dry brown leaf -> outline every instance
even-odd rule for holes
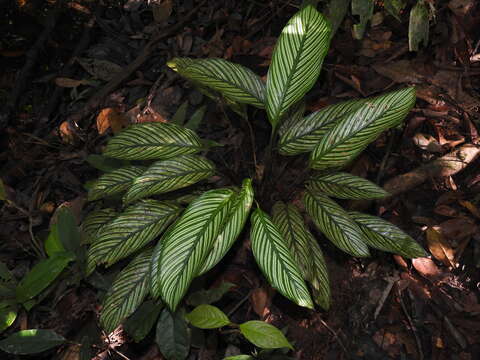
[[[473,219],[466,217],[457,217],[459,218],[450,219],[438,225],[438,231],[440,231],[445,238],[458,243],[464,239],[468,238],[475,234],[479,230]]]
[[[114,108],[106,108],[101,110],[97,117],[96,122],[98,133],[102,135],[111,127],[113,133],[115,134],[119,132],[129,124],[128,120],[125,114],[119,112]]]
[[[273,293],[271,288],[260,287],[253,290],[250,297],[251,304],[254,311],[258,315],[263,319],[270,312],[269,307],[271,304]]]
[[[412,264],[415,269],[423,276],[427,278],[432,280],[436,280],[440,278],[441,274],[441,273],[439,269],[435,263],[431,259],[427,258],[415,258],[413,259],[412,260]]]
[[[443,237],[442,233],[435,227],[429,227],[426,232],[426,238],[428,247],[432,255],[438,260],[442,262],[445,266],[450,267],[455,267],[454,259],[455,257],[454,251],[448,243]]]
[[[448,205],[442,204],[437,206],[433,209],[436,214],[448,217],[458,217],[460,214],[458,210]]]
[[[480,211],[472,202],[464,200],[459,200],[460,205],[461,205],[470,211],[470,213],[479,219],[480,219]]]
[[[173,7],[173,3],[172,0],[156,0],[151,2],[153,16],[156,23],[161,24],[168,20],[172,12]]]
[[[62,139],[65,143],[73,144],[75,141],[76,135],[74,131],[68,121],[63,121],[65,122],[62,122],[59,128],[59,132]]]
[[[67,88],[74,88],[80,85],[88,85],[90,81],[85,80],[81,80],[73,79],[65,77],[58,77],[56,78],[55,79],[55,84],[60,87]]]

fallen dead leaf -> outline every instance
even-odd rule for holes
[[[431,259],[427,258],[414,258],[416,259],[412,259],[412,264],[415,269],[423,276],[426,278],[433,280],[437,280],[441,277],[441,272],[435,263]]]
[[[106,108],[101,110],[97,117],[96,122],[97,130],[100,135],[104,134],[110,127],[115,135],[119,132],[129,124],[127,116],[124,114],[119,112],[114,108]]]
[[[437,227],[429,227],[426,232],[426,238],[428,247],[432,255],[438,260],[442,262],[445,266],[450,267],[455,267],[454,259],[455,257],[454,251],[452,248],[444,238],[442,234]]]
[[[253,290],[250,297],[251,304],[253,309],[257,315],[264,319],[266,315],[270,312],[269,307],[271,304],[273,293],[271,288],[260,287]]]
[[[464,200],[459,200],[460,205],[461,205],[470,211],[470,213],[479,219],[480,219],[480,211],[472,202]]]
[[[82,80],[80,80],[63,77],[58,77],[56,78],[55,79],[55,84],[60,87],[67,88],[73,88],[77,87],[81,85],[87,85],[91,83],[87,80],[80,79]]]
[[[75,143],[76,135],[74,131],[68,121],[63,121],[65,122],[62,122],[59,128],[59,132],[62,139],[65,143],[71,144]]]

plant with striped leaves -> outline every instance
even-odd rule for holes
[[[270,165],[280,157],[272,155],[274,148],[284,157],[307,153],[312,176],[307,180],[303,200],[306,213],[318,230],[340,250],[357,257],[369,256],[369,247],[399,254],[408,258],[424,256],[425,252],[415,241],[397,227],[378,217],[345,210],[334,199],[380,199],[388,195],[382,188],[367,180],[341,171],[385,130],[400,125],[415,102],[415,90],[409,87],[372,98],[353,100],[329,106],[305,116],[304,96],[317,81],[323,60],[327,53],[331,36],[329,23],[312,5],[306,5],[292,17],[281,33],[274,51],[266,82],[249,69],[222,59],[176,58],[167,63],[173,70],[196,85],[204,94],[215,99],[222,99],[241,116],[247,116],[246,105],[265,110],[273,131],[263,161],[267,166],[264,176],[244,180],[241,185],[209,190],[191,197],[185,209],[185,190],[215,174],[215,164],[206,158],[211,148],[193,130],[171,123],[151,123],[134,125],[112,138],[107,144],[104,156],[131,161],[128,165],[102,175],[90,189],[89,200],[96,201],[109,197],[122,197],[120,209],[102,208],[89,215],[83,225],[90,247],[87,258],[87,274],[92,274],[99,265],[110,266],[135,254],[133,260],[119,273],[105,299],[100,321],[106,330],[111,331],[134,313],[146,298],[162,302],[174,315],[195,278],[206,273],[222,260],[241,233],[250,217],[251,247],[256,261],[270,284],[283,295],[300,306],[313,309],[316,304],[326,310],[330,305],[330,291],[327,268],[320,245],[310,230],[300,209],[279,194],[272,194],[271,184],[275,167]],[[271,216],[260,207],[271,208]],[[277,201],[270,207],[272,195]],[[257,209],[251,211],[254,201]]]

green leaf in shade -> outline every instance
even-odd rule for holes
[[[272,325],[262,321],[257,321],[249,321],[239,325],[240,330],[243,335],[252,343],[256,346],[265,349],[288,348],[293,349],[293,346],[290,344],[281,331]]]
[[[287,246],[286,242],[277,228],[263,211],[257,208],[252,214],[251,219],[251,235],[252,250],[257,263],[272,286],[276,288],[279,292],[300,306],[306,307],[312,309],[313,305],[309,292],[301,274],[301,271],[295,262],[294,258]]]
[[[104,209],[99,209],[91,212],[84,220],[81,226],[81,230],[82,230],[85,236],[83,238],[83,243],[88,244],[97,239],[102,230],[105,225],[114,219],[118,215],[113,208],[106,208]]]
[[[126,166],[128,167],[123,167],[102,175],[93,185],[90,189],[88,195],[88,200],[92,201],[122,193],[130,187],[135,178],[136,178],[143,174],[146,169],[145,167],[133,166]]]
[[[156,122],[154,123],[146,123],[133,125],[113,137],[108,143],[104,154],[110,157],[128,160],[144,160],[167,159],[182,155],[195,153],[201,150],[202,146],[199,137],[192,131],[176,125],[167,123]]]
[[[57,224],[53,224],[50,229],[50,231],[44,245],[46,254],[50,257],[54,256],[55,253],[60,253],[65,252],[65,249],[58,235],[58,226]]]
[[[352,15],[358,15],[360,22],[353,25],[353,35],[355,39],[361,39],[363,38],[368,21],[372,18],[374,10],[374,0],[352,0]]]
[[[74,259],[73,254],[65,253],[56,253],[54,256],[41,261],[32,268],[20,282],[16,289],[16,296],[19,303],[23,303],[31,299],[36,296],[54,281],[62,272],[68,264]]]
[[[316,146],[322,137],[337,123],[343,119],[347,114],[352,112],[359,108],[365,102],[362,100],[352,100],[343,102],[325,107],[297,121],[285,130],[280,139],[278,146],[280,155],[295,155],[312,151]]]
[[[160,296],[170,309],[174,311],[188,289],[191,282],[197,275],[212,249],[215,240],[222,230],[233,203],[236,193],[229,189],[219,189],[206,192],[191,203],[182,215],[166,232],[155,249],[152,261],[152,293],[155,297]]]
[[[17,316],[17,305],[12,301],[0,301],[0,333],[12,325],[15,320]]]
[[[212,249],[198,273],[199,276],[205,273],[215,266],[226,254],[232,246],[240,234],[244,227],[253,202],[254,194],[251,179],[244,179],[241,190],[235,197],[232,204],[232,207],[228,214],[224,224],[223,229],[214,242]]]
[[[330,36],[330,26],[321,14],[312,5],[304,7],[292,17],[282,31],[273,52],[271,64],[268,71],[267,84],[267,101],[266,108],[269,119],[273,127],[277,125],[280,119],[290,107],[303,97],[314,85],[319,75],[324,58],[329,48]]]
[[[384,131],[401,123],[415,103],[416,97],[414,88],[410,87],[391,92],[365,101],[361,107],[343,117],[341,121],[337,123],[322,137],[310,156],[310,166],[314,169],[320,170],[327,168],[339,168],[346,165],[364,150],[367,145],[373,141]]]
[[[115,279],[103,302],[103,306],[100,318],[100,322],[107,333],[111,332],[126,318],[135,312],[138,307],[143,301],[149,291],[150,284],[149,277],[149,270],[151,259],[153,249],[148,249],[133,259],[119,274]]]
[[[336,198],[345,199],[352,199],[356,200],[367,199],[380,199],[388,196],[388,192],[371,182],[363,178],[342,172],[336,172],[314,177],[309,180],[308,185],[312,190],[317,192],[319,191]]]
[[[331,36],[335,34],[342,22],[346,15],[350,4],[350,0],[330,0],[328,6],[328,18],[331,24],[332,31]]]
[[[8,353],[18,355],[26,355],[39,353],[55,347],[61,345],[66,342],[65,338],[59,335],[52,330],[36,329],[30,329],[17,332],[0,341],[0,349]]]
[[[423,248],[413,239],[396,226],[378,217],[353,211],[348,214],[360,227],[364,234],[364,240],[369,246],[383,251],[390,252],[409,258],[425,257],[428,255]]]
[[[264,108],[265,96],[265,86],[259,76],[249,69],[237,64],[219,58],[197,59],[174,58],[166,64],[182,76],[195,83],[221,93],[225,98],[234,102],[249,104],[260,108]]]
[[[151,300],[148,300],[143,303],[140,306],[124,323],[124,329],[137,343],[143,340],[148,334],[151,330],[155,324],[161,311],[163,308],[163,304],[159,302]]]
[[[364,241],[363,234],[359,227],[349,216],[345,210],[332,200],[325,195],[307,190],[305,193],[303,201],[306,209],[315,224],[319,229],[335,246],[349,254],[358,257],[364,257],[369,256],[368,248]]]
[[[184,317],[183,311],[179,311],[172,313],[166,308],[164,308],[157,323],[155,340],[157,345],[158,345],[163,356],[168,360],[183,360],[187,358],[190,348],[190,335],[185,318]]]
[[[427,5],[424,1],[417,1],[416,5],[412,9],[410,12],[409,29],[409,51],[418,51],[421,44],[426,47],[428,45],[429,31],[429,14],[428,10]]]
[[[104,172],[110,172],[122,167],[129,165],[129,161],[116,159],[107,157],[102,155],[95,154],[87,155],[86,161],[92,166]]]
[[[207,105],[203,105],[196,110],[191,117],[187,122],[184,127],[193,130],[191,131],[196,131],[199,127],[201,122],[202,122],[205,115],[207,109]]]
[[[61,207],[58,211],[57,226],[57,230],[58,236],[64,248],[69,252],[76,255],[78,257],[82,251],[81,248],[81,234],[75,218],[70,208],[66,207]]]
[[[4,263],[0,261],[0,283],[15,283],[15,279],[14,277],[8,268]]]
[[[305,226],[303,218],[298,210],[291,204],[286,204],[280,201],[275,203],[272,209],[272,220],[281,234],[291,253],[295,262],[300,269],[304,279],[309,280],[313,268],[313,264],[309,246],[309,242],[311,241],[311,236]]]
[[[209,177],[213,175],[215,171],[215,165],[210,161],[202,157],[195,155],[185,155],[170,159],[158,161],[154,163],[140,176],[134,179],[130,187],[124,197],[124,203],[129,204],[139,199],[155,195],[172,191],[189,186]]]
[[[313,301],[325,310],[330,309],[331,297],[330,285],[328,272],[323,253],[315,238],[309,233],[311,236],[309,243],[313,265],[309,280],[313,295]]]
[[[384,3],[384,7],[387,12],[394,17],[399,21],[401,21],[400,14],[401,10],[405,7],[406,3],[405,0],[385,0]]]
[[[185,123],[188,107],[188,100],[185,100],[179,107],[172,118],[172,119],[168,122],[174,124],[181,126]]]
[[[94,241],[89,250],[87,256],[87,275],[91,274],[97,265],[102,264],[109,266],[117,261],[126,257],[140,249],[161,234],[172,221],[177,217],[182,208],[172,202],[163,201],[149,200],[143,200],[129,207],[121,214],[104,226],[102,231]]]
[[[220,300],[226,292],[227,293],[232,287],[236,286],[234,284],[227,282],[222,282],[218,287],[212,288],[208,290],[201,290],[191,293],[186,300],[187,304],[193,306],[197,306],[203,304],[211,304],[216,302]]]
[[[189,313],[185,315],[186,319],[194,326],[203,329],[213,329],[222,327],[230,324],[230,321],[225,313],[218,308],[214,306],[206,304],[203,304],[198,306],[193,310]]]
[[[252,360],[255,358],[249,355],[235,355],[233,356],[229,356],[224,358],[223,360]]]

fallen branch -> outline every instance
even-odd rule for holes
[[[155,49],[158,42],[170,36],[175,34],[197,13],[199,9],[207,0],[203,0],[185,16],[184,16],[180,22],[163,32],[157,34],[148,42],[134,61],[127,66],[116,76],[106,84],[96,93],[92,96],[90,98],[82,109],[68,118],[69,124],[77,124],[92,113],[99,109],[105,97],[111,93],[134,73],[145,61],[149,59],[150,55]]]
[[[420,185],[428,179],[452,176],[464,169],[475,160],[480,154],[480,147],[472,144],[465,144],[459,148],[433,161],[410,172],[395,177],[387,181],[383,187],[387,191],[393,196],[407,191],[419,185]]]

